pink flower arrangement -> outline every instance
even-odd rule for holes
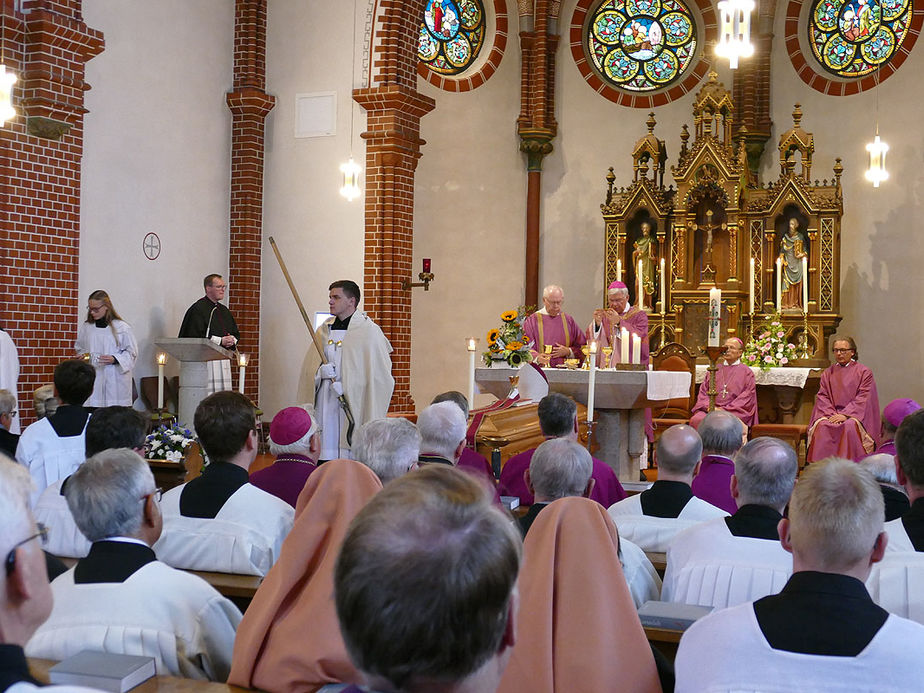
[[[748,342],[745,348],[741,361],[747,365],[759,367],[763,370],[768,370],[773,367],[784,366],[794,359],[796,354],[796,349],[794,345],[785,341],[785,331],[779,315],[770,315],[767,319],[767,323],[759,335]]]

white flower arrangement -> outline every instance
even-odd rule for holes
[[[181,461],[187,448],[196,440],[191,431],[176,424],[172,426],[161,425],[147,436],[145,444],[147,458],[177,462]]]
[[[765,371],[773,367],[785,366],[796,357],[796,347],[792,344],[785,341],[785,330],[779,315],[775,314],[769,316],[763,330],[760,335],[751,339],[746,346],[742,358],[743,363],[749,366],[755,366]]]

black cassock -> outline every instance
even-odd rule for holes
[[[185,315],[178,336],[182,338],[209,338],[213,336],[223,337],[227,335],[232,335],[239,340],[240,334],[238,327],[229,309],[221,303],[214,303],[204,296],[190,306]]]
[[[178,336],[182,338],[208,338],[232,335],[237,339],[241,338],[239,329],[229,309],[221,303],[214,303],[204,296],[190,306],[185,315]],[[209,362],[209,377],[208,388],[209,392],[233,389],[230,360],[222,359]],[[236,350],[236,346],[227,347],[232,351]]]

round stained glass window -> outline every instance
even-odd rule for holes
[[[456,75],[467,69],[477,57],[483,43],[485,30],[484,9],[481,0],[426,0],[424,19],[420,27],[418,50],[419,59],[431,69],[438,73],[448,75]]]
[[[816,0],[812,6],[808,31],[810,44],[815,58],[829,72],[842,77],[852,78],[867,75],[889,60],[908,35],[912,14],[912,0]]]
[[[630,91],[647,92],[662,88],[680,77],[692,63],[697,43],[695,21],[686,5],[678,0],[607,0],[593,13],[585,35],[585,45],[592,62],[600,74],[614,86]]]

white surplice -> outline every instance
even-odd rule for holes
[[[75,436],[59,437],[46,417],[29,425],[22,434],[17,447],[16,460],[28,468],[36,488],[32,496],[33,506],[43,491],[50,485],[72,474],[85,459],[85,438],[86,424],[80,434]]]
[[[228,499],[214,518],[185,517],[180,514],[180,497],[185,484],[176,487],[164,494],[160,505],[164,523],[162,535],[153,548],[159,559],[176,568],[263,576],[279,557],[282,543],[292,527],[295,510],[286,502],[248,483],[242,486]]]
[[[131,406],[133,401],[132,392],[133,369],[138,353],[138,347],[130,325],[122,320],[113,320],[111,324],[102,328],[98,327],[92,322],[82,322],[79,327],[75,348],[78,354],[90,354],[90,363],[94,368],[96,376],[92,395],[84,405],[88,407],[103,407],[116,405]],[[112,355],[118,363],[110,364],[99,364],[96,358],[101,355]]]
[[[60,491],[65,479],[61,479],[47,487],[39,497],[33,509],[33,514],[36,521],[45,525],[48,529],[48,538],[44,547],[47,552],[59,557],[82,558],[88,554],[91,544],[77,527],[65,498]]]
[[[54,604],[51,616],[35,633],[25,647],[27,656],[60,660],[86,649],[155,658],[157,674],[225,682],[229,673],[235,633],[242,616],[236,606],[199,577],[170,567],[158,560],[143,566],[122,583],[75,583],[73,567],[52,582]]]
[[[5,389],[12,393],[17,399],[16,409],[19,410],[18,401],[18,390],[19,362],[17,349],[7,332],[0,330],[0,389]],[[9,430],[12,434],[20,434],[21,430],[20,421],[21,417],[18,415],[12,419]]]

